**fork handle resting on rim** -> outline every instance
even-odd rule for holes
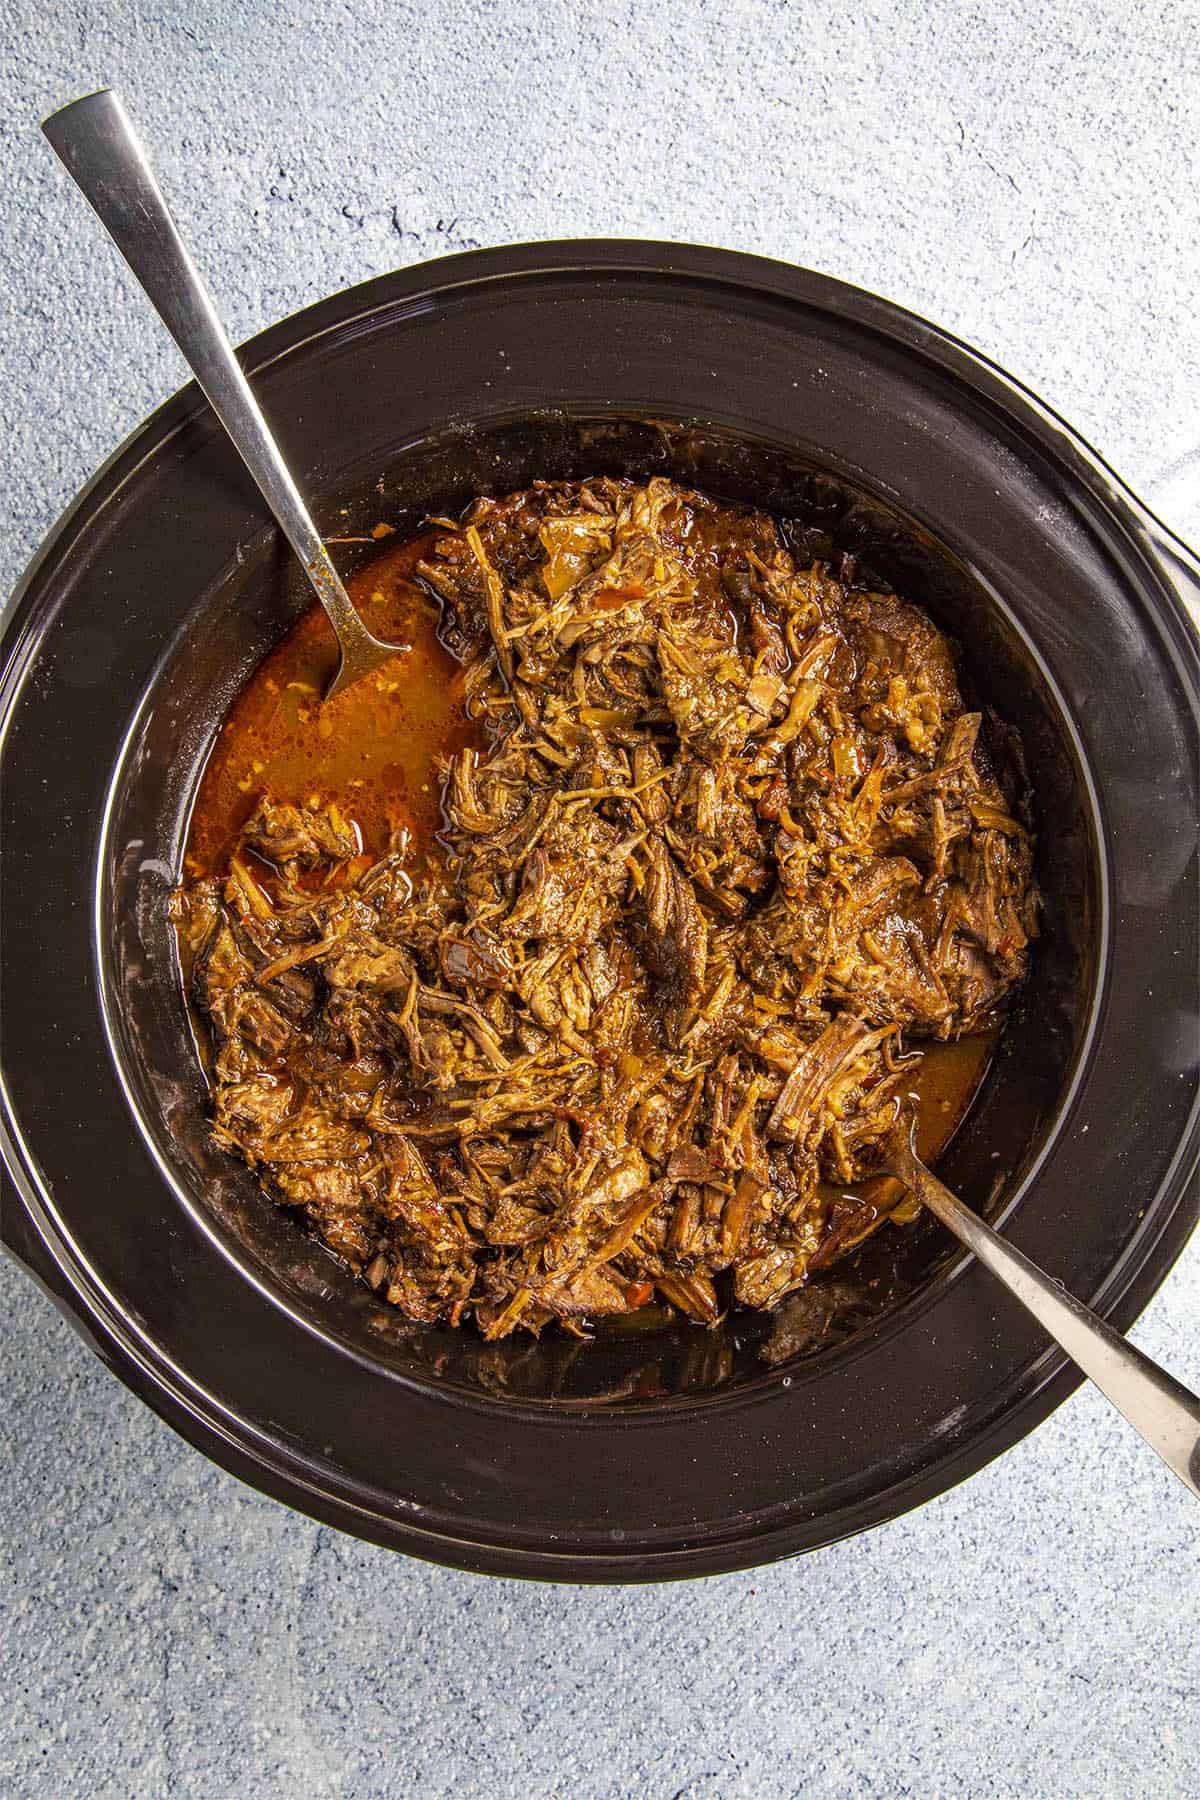
[[[910,1128],[902,1121],[884,1147],[884,1165],[1014,1294],[1198,1499],[1200,1495],[1200,1399],[1126,1340],[998,1234],[935,1177],[914,1152]]]

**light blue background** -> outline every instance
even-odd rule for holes
[[[39,5],[5,0],[0,100],[5,228],[0,240],[3,575],[6,590],[70,496],[141,416],[181,382],[184,370],[36,133],[41,114],[102,82],[117,86],[135,115],[236,338],[344,284],[443,251],[513,239],[605,233],[701,240],[798,260],[887,293],[987,349],[1070,418],[1138,486],[1199,442],[1200,13],[1192,2],[897,0],[858,6],[726,4],[320,4]],[[43,1298],[9,1266],[0,1270],[4,1423],[0,1790],[17,1795],[504,1796],[1180,1795],[1200,1788],[1197,1508],[1091,1391],[969,1485],[870,1537],[780,1568],[683,1587],[603,1592],[529,1587],[453,1575],[359,1545],[258,1498],[184,1446],[105,1373]],[[1133,1335],[1151,1353],[1199,1386],[1200,1242],[1188,1251]]]

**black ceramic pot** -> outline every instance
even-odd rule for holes
[[[210,1146],[164,909],[200,768],[231,695],[307,600],[252,487],[195,388],[186,388],[140,430],[79,498],[35,561],[9,614],[3,675],[3,1148],[11,1180],[4,1237],[123,1380],[199,1447],[261,1490],[358,1535],[467,1569],[575,1580],[638,1580],[734,1569],[835,1540],[892,1516],[966,1476],[1036,1425],[1080,1377],[984,1273],[933,1230],[917,1231],[888,1270],[889,1309],[865,1318],[849,1295],[825,1349],[781,1363],[780,1320],[730,1319],[718,1330],[494,1344],[397,1320]],[[1026,1002],[943,1171],[977,1205],[995,1201],[1009,1237],[1120,1328],[1129,1324],[1168,1269],[1196,1218],[1198,659],[1182,601],[1200,594],[1200,567],[1060,420],[987,362],[917,318],[829,279],[765,261],[679,246],[585,242],[491,250],[399,272],[328,300],[255,339],[244,360],[323,529],[342,536],[383,516],[400,525],[537,476],[660,472],[807,518],[819,540],[850,548],[932,611],[960,642],[969,681],[1021,729],[1035,795],[1047,927]],[[785,1326],[799,1347],[816,1304],[803,1296]]]

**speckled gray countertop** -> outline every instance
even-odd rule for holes
[[[447,250],[512,239],[605,234],[704,240],[804,262],[889,294],[987,350],[1057,405],[1137,487],[1200,442],[1200,339],[1195,280],[1200,237],[1200,18],[1194,0],[955,4],[947,0],[869,0],[858,8],[732,0],[647,4],[368,0],[322,4],[6,0],[0,80],[6,226],[0,248],[5,590],[75,489],[184,372],[36,133],[39,116],[78,93],[111,82],[136,115],[236,337],[242,337],[339,286]],[[741,1795],[1180,1795],[1200,1789],[1200,1537],[1195,1506],[1091,1390],[966,1486],[872,1536],[786,1566],[684,1587],[604,1592],[530,1587],[451,1574],[365,1547],[258,1498],[179,1441],[100,1367],[44,1298],[4,1265],[0,1785],[6,1795]],[[1149,1352],[1200,1386],[1200,1242],[1193,1243],[1133,1334]]]

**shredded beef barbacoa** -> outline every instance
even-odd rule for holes
[[[216,1136],[380,1294],[416,1321],[475,1322],[488,1338],[634,1310],[655,1298],[710,1323],[731,1303],[768,1308],[828,1260],[840,1232],[829,1195],[868,1172],[919,1042],[989,1029],[1024,972],[1037,917],[1030,840],[988,748],[1001,734],[964,705],[949,644],[919,608],[797,559],[773,517],[732,509],[668,483],[599,479],[478,501],[418,567],[443,609],[443,636],[461,659],[485,748],[460,752],[442,771],[444,832],[418,859],[404,840],[366,869],[352,819],[328,796],[297,807],[262,797],[225,875],[195,883],[181,896],[181,930],[194,955],[193,996],[209,1028]]]

